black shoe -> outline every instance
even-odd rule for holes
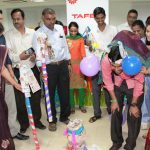
[[[21,131],[19,132],[24,134],[26,132],[27,128],[22,128],[19,130]]]
[[[24,135],[20,133],[17,134],[17,135],[12,138],[20,140],[25,140],[29,139],[29,136]]]
[[[62,122],[67,125],[69,123],[70,119],[65,119],[67,120],[60,120],[60,122]]]
[[[42,130],[46,129],[46,126],[42,124],[43,123],[39,121],[35,126],[37,128]]]
[[[133,150],[135,148],[131,148],[127,145],[129,144],[125,144],[123,148],[126,150]]]
[[[119,150],[122,146],[122,144],[113,144],[111,148],[108,150]]]
[[[127,149],[127,144],[125,144],[123,148],[126,149]]]

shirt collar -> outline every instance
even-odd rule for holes
[[[25,35],[26,35],[30,34],[29,28],[25,27]],[[20,35],[20,33],[15,27],[13,28],[15,33],[19,33]]]
[[[54,25],[54,29],[52,30],[48,28],[43,24],[42,27],[45,32],[52,31],[50,32],[55,31],[57,31],[57,29],[56,25]]]
[[[101,30],[97,27],[99,26],[97,26],[96,32],[100,33],[98,32],[102,33],[106,31],[108,26],[107,23],[103,31],[99,31]]]
[[[142,37],[141,39],[144,44],[146,44],[146,37]]]
[[[130,27],[127,21],[125,24],[126,27]]]

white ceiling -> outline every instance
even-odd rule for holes
[[[53,5],[65,5],[65,0],[44,0],[47,2],[38,2],[40,3],[31,2],[31,0],[0,0],[0,8],[6,8],[21,7],[27,7],[31,6],[29,7],[36,6],[45,6],[50,5],[48,6]],[[150,2],[150,0],[110,0],[110,2],[114,2],[112,1],[117,2],[117,1],[124,2],[128,2],[126,1],[132,2],[136,2],[134,1],[139,2]]]
[[[35,6],[39,6],[54,5],[63,5],[65,4],[65,0],[45,0],[45,2],[33,2],[30,0],[0,0],[0,7],[6,8],[19,7],[27,7],[32,6],[30,7]]]

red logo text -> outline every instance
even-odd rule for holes
[[[89,18],[94,18],[94,15],[92,14],[86,13],[88,14],[72,14],[73,18],[75,19],[82,18],[80,19]]]

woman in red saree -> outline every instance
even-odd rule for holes
[[[7,106],[4,99],[4,84],[5,86],[4,82],[5,82],[4,78],[9,82],[16,88],[19,90],[21,90],[21,86],[11,77],[8,71],[4,65],[5,63],[5,59],[7,54],[6,47],[1,45],[0,46],[0,150],[15,150],[15,148],[13,140],[11,136],[8,124],[8,111]]]

